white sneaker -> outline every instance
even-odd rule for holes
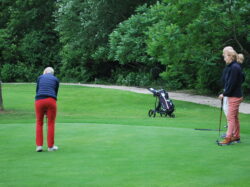
[[[42,146],[37,146],[36,148],[36,152],[42,152],[43,150]]]
[[[53,147],[49,148],[48,147],[48,151],[49,151],[52,152],[50,151],[55,151],[59,149],[58,147],[54,145]]]

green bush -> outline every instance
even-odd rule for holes
[[[122,73],[120,72],[116,75],[114,75],[115,83],[119,85],[132,86],[146,86],[150,85],[151,81],[150,82],[150,77],[148,73],[140,72],[132,72]]]
[[[36,79],[40,72],[31,67],[27,67],[26,64],[22,63],[18,63],[16,64],[4,64],[1,69],[1,78],[3,82],[32,82],[36,81]]]

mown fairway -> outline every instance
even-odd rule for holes
[[[39,153],[35,152],[35,121],[34,106],[35,84],[29,84],[17,85],[3,84],[3,92],[5,112],[0,114],[0,186],[118,186],[150,186],[154,187],[177,186],[198,186],[226,186],[237,186],[246,187],[250,185],[250,167],[249,163],[250,147],[250,129],[249,125],[250,115],[240,114],[242,143],[229,146],[220,147],[215,144],[218,135],[218,131],[195,131],[194,128],[204,128],[217,129],[219,122],[219,109],[207,106],[178,101],[174,101],[176,108],[174,119],[161,117],[151,118],[147,116],[148,110],[154,106],[154,97],[150,95],[139,94],[130,92],[97,88],[89,88],[77,86],[60,86],[58,101],[58,115],[56,129],[56,145],[60,146],[57,152],[46,152]],[[222,126],[226,123],[223,117]]]

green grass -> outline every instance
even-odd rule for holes
[[[61,86],[58,99],[58,112],[56,128],[56,143],[60,149],[56,152],[49,152],[35,153],[35,124],[34,103],[35,85],[30,84],[18,85],[3,84],[3,92],[5,112],[0,114],[0,186],[115,186],[133,187],[144,186],[160,187],[171,186],[177,187],[198,186],[213,186],[217,187],[236,186],[246,187],[250,185],[249,177],[250,169],[249,160],[250,148],[250,129],[249,125],[250,115],[240,114],[242,143],[230,146],[218,147],[215,143],[219,133],[215,131],[195,131],[194,128],[209,128],[214,129],[218,128],[219,118],[219,109],[212,107],[179,101],[174,101],[176,108],[174,119],[161,117],[151,118],[147,117],[147,111],[154,106],[154,99],[152,95],[148,95],[110,89],[90,88],[75,86]],[[225,118],[222,123],[225,124]]]

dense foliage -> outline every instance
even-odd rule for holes
[[[188,0],[164,0],[160,1],[152,0],[147,1],[137,0],[62,0],[55,1],[49,0],[0,0],[0,72],[2,81],[34,81],[37,75],[42,71],[45,66],[52,66],[56,69],[57,75],[62,81],[93,82],[100,83],[104,82],[127,85],[146,86],[154,84],[173,89],[195,89],[200,92],[207,93],[217,93],[221,87],[219,81],[224,64],[221,54],[223,47],[230,45],[234,47],[238,53],[243,53],[245,57],[243,67],[247,78],[244,84],[244,91],[250,93],[250,6],[247,0],[208,0],[204,1]]]
[[[55,22],[53,16],[52,16],[55,10],[55,5],[53,0],[1,0],[0,23],[0,45],[1,77],[3,81],[34,81],[39,73],[37,70],[49,65],[54,66],[60,62],[59,53],[58,33],[54,31]]]
[[[143,4],[144,0],[116,0],[118,1],[110,0],[87,0],[83,1],[79,0],[60,0],[58,3],[58,12],[56,13],[57,21],[57,26],[56,28],[60,35],[60,40],[63,46],[61,53],[62,58],[61,73],[62,77],[67,80],[82,81],[91,81],[97,78],[101,78],[110,77],[110,73],[112,69],[113,63],[106,58],[107,50],[108,36],[119,23],[127,19],[130,15],[134,13],[134,10],[138,5]]]

